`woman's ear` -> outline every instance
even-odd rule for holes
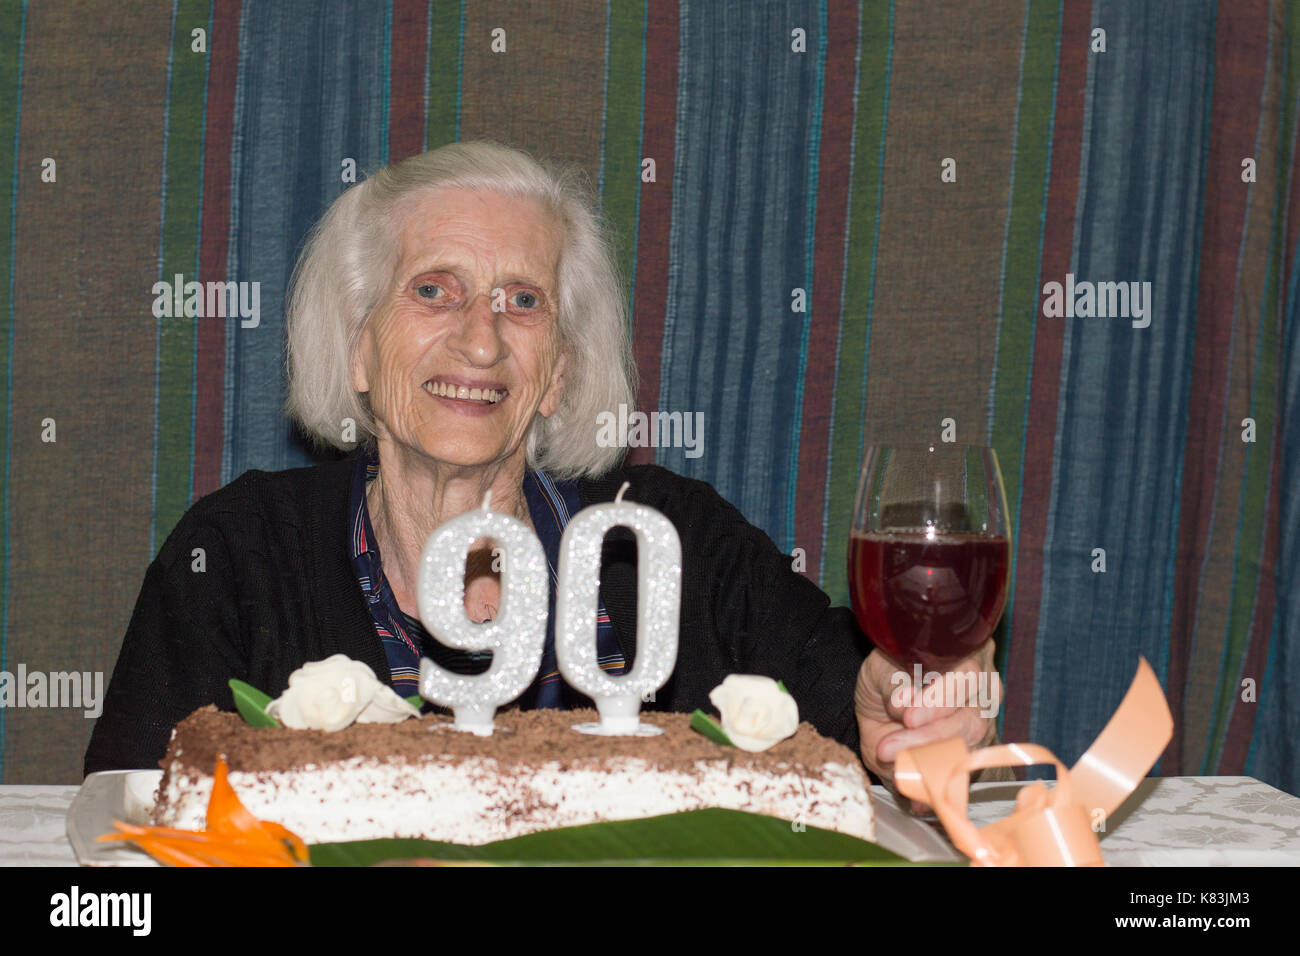
[[[368,370],[370,366],[373,353],[373,344],[369,335],[364,329],[353,352],[350,376],[353,390],[359,393],[368,393],[370,389]]]
[[[564,391],[565,374],[567,367],[567,352],[562,350],[557,359],[551,377],[551,383],[539,406],[539,413],[548,418],[552,416],[558,408]]]

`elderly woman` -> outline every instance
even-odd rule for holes
[[[895,753],[907,746],[960,734],[973,746],[991,741],[994,723],[973,708],[895,707],[892,667],[866,644],[851,614],[791,568],[791,560],[708,485],[653,466],[619,468],[620,451],[595,442],[598,413],[633,402],[634,377],[624,296],[605,235],[574,173],[548,169],[524,153],[493,143],[452,144],[388,167],[341,195],[315,229],[296,269],[288,310],[289,413],[317,440],[357,452],[337,462],[276,473],[252,471],[196,503],[176,526],[147,572],[85,763],[85,771],[156,766],[176,722],[206,703],[234,709],[227,679],[237,677],[276,696],[301,664],[340,652],[365,663],[404,696],[414,694],[421,654],[469,673],[487,666],[480,657],[439,646],[417,620],[415,592],[418,559],[427,537],[444,521],[478,507],[490,490],[493,510],[508,512],[535,530],[548,554],[553,589],[559,539],[569,517],[592,503],[610,501],[625,480],[628,498],[664,512],[680,533],[683,557],[679,656],[672,679],[650,706],[684,712],[708,705],[708,692],[731,673],[757,673],[783,679],[806,718],[824,733],[860,750],[867,767],[888,782]],[[599,661],[610,674],[622,674],[635,655],[635,553],[631,534],[607,538],[600,581]],[[472,621],[492,618],[499,598],[488,541],[481,541],[466,566],[466,610]],[[519,703],[528,708],[590,705],[558,677],[551,628],[539,677]],[[960,668],[992,670],[990,647]]]

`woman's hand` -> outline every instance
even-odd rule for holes
[[[932,700],[944,685],[955,686],[955,681],[937,682],[933,689],[913,688],[913,674],[902,670],[878,650],[873,650],[860,669],[855,694],[855,707],[860,733],[862,758],[871,772],[892,789],[895,759],[899,750],[958,736],[973,748],[986,745],[995,739],[997,715],[1001,699],[1001,682],[993,662],[995,644],[990,640],[975,654],[952,666],[948,673],[967,675],[960,678],[965,699]],[[914,802],[914,810],[924,810],[921,804]]]

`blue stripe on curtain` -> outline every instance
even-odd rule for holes
[[[276,470],[313,464],[307,449],[280,413],[285,392],[283,297],[305,233],[348,184],[341,183],[341,161],[351,157],[358,165],[358,179],[381,166],[387,149],[388,27],[391,18],[345,0],[292,0],[274,4],[246,4],[241,28],[239,86],[236,95],[232,195],[231,279],[261,282],[261,323],[256,329],[233,326],[227,340],[227,396],[223,484],[250,469]]]
[[[826,0],[818,0],[815,27],[807,28],[814,31],[808,42],[815,42],[816,56],[814,76],[814,96],[811,102],[809,134],[807,144],[809,171],[807,191],[804,280],[801,284],[807,298],[807,311],[801,315],[802,327],[799,348],[799,360],[791,404],[794,420],[788,470],[789,475],[786,517],[791,542],[796,520],[795,500],[799,475],[800,434],[803,426],[804,390],[805,378],[809,371],[820,376],[822,368],[834,365],[837,356],[816,355],[814,368],[809,369],[809,348],[812,322],[815,317],[811,305],[814,281],[815,231],[824,94],[825,73],[827,64],[827,37],[828,21]],[[792,542],[786,549],[794,547]]]
[[[683,2],[681,9],[681,64],[668,305],[665,323],[659,411],[704,412],[704,455],[691,459],[682,448],[659,449],[655,460],[666,468],[707,481],[785,549],[792,546],[793,529],[787,507],[793,484],[789,451],[799,419],[794,393],[803,365],[804,314],[791,311],[791,290],[803,287],[811,300],[807,263],[810,255],[814,170],[809,166],[818,119],[809,108],[817,92],[817,2],[742,8],[704,2]],[[808,30],[810,53],[789,52],[793,25]],[[835,357],[825,356],[827,375]]]
[[[1166,669],[1166,635],[1171,614],[1182,457],[1194,343],[1200,208],[1205,174],[1214,41],[1214,4],[1206,0],[1139,5],[1102,0],[1095,5],[1093,23],[1107,29],[1110,50],[1090,59],[1073,271],[1080,281],[1151,281],[1153,306],[1150,327],[1136,330],[1126,318],[1044,319],[1038,322],[1066,321],[1052,495],[1045,546],[1042,608],[1036,640],[1052,652],[1036,654],[1031,740],[1052,740],[1060,760],[1071,765],[1105,725],[1131,680],[1137,654],[1145,655],[1162,675]],[[1106,573],[1093,573],[1091,551],[1099,547],[1106,551]],[[1169,561],[1146,561],[1152,553],[1168,555]],[[1064,276],[1043,276],[1043,281],[1064,281]]]

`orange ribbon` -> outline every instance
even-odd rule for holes
[[[1173,720],[1159,682],[1145,658],[1140,658],[1138,670],[1128,691],[1110,721],[1077,763],[1068,770],[1047,748],[1032,744],[1007,744],[971,751],[960,737],[902,750],[896,758],[895,784],[902,796],[931,805],[954,845],[977,866],[1099,866],[1104,864],[1093,823],[1110,816],[1136,788],[1172,738]],[[1049,763],[1056,767],[1057,784],[1053,789],[1040,782],[1021,787],[1012,814],[981,829],[972,824],[967,813],[971,771],[992,767],[1026,766]]]

